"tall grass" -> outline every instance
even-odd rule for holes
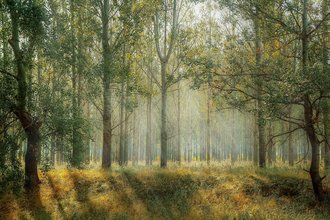
[[[39,189],[31,193],[22,193],[18,195],[8,194],[3,195],[0,200],[0,219],[330,219],[330,203],[318,204],[314,202],[313,195],[308,174],[298,167],[291,168],[283,167],[260,169],[244,163],[233,166],[228,163],[213,163],[209,168],[206,164],[197,163],[193,164],[183,164],[179,167],[173,163],[166,169],[161,169],[155,166],[149,167],[144,166],[121,168],[116,166],[110,170],[91,169],[79,170],[58,169],[50,171],[42,176],[42,183]],[[328,182],[324,182],[328,191]]]

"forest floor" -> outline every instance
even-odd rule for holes
[[[42,183],[39,190],[32,193],[23,193],[16,195],[8,194],[0,198],[0,219],[137,219],[330,219],[330,202],[326,200],[325,204],[315,204],[308,173],[299,168],[272,168],[260,169],[249,166],[243,166],[215,165],[210,167],[198,165],[177,167],[173,165],[164,170],[156,167],[142,167],[114,168],[110,171],[95,169],[78,170],[56,169],[42,175]],[[329,198],[329,179],[324,181]]]

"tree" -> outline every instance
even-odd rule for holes
[[[261,77],[257,77],[256,81],[257,87],[256,93],[257,101],[257,116],[258,130],[259,162],[259,167],[265,167],[266,165],[266,155],[265,134],[265,125],[263,113],[263,100],[262,96],[263,86],[263,80]],[[253,7],[255,11],[254,24],[255,37],[256,65],[257,75],[261,75],[260,68],[262,56],[262,47],[261,36],[260,21],[258,5],[254,5]]]
[[[161,162],[160,166],[164,169],[167,165],[167,104],[167,90],[168,86],[167,79],[167,65],[172,54],[178,27],[178,21],[177,0],[174,0],[171,2],[167,0],[164,0],[161,5],[162,9],[157,8],[154,20],[154,31],[155,41],[158,57],[160,61],[161,69],[161,131]],[[163,14],[163,46],[161,49],[160,32],[160,15],[161,11]],[[170,36],[168,40],[168,26],[170,22]],[[172,18],[168,18],[168,13],[170,9]],[[172,19],[169,23],[168,19]]]
[[[101,3],[102,23],[102,38],[103,60],[103,139],[102,162],[102,168],[109,168],[111,165],[111,140],[112,136],[111,131],[111,91],[110,87],[111,79],[110,65],[111,59],[111,54],[109,42],[110,40],[109,34],[110,4],[109,0],[103,0],[103,3]]]
[[[25,132],[27,139],[27,149],[25,157],[25,186],[29,189],[34,189],[40,182],[38,175],[37,162],[37,156],[40,146],[40,128],[42,123],[37,116],[32,115],[32,112],[27,108],[29,84],[28,83],[28,78],[31,73],[29,70],[35,48],[43,33],[42,25],[44,17],[42,4],[36,1],[29,1],[24,4],[13,0],[6,0],[5,5],[10,16],[11,24],[11,39],[8,41],[14,54],[15,67],[16,75],[14,77],[17,82],[17,94],[15,102],[12,107],[12,111],[16,116]],[[26,48],[22,49],[22,44],[23,38],[22,33],[26,35],[28,44]]]
[[[324,74],[324,75],[328,75],[330,71],[329,64],[328,65],[329,49],[329,41],[330,41],[328,32],[329,28],[329,21],[326,21],[327,16],[328,16],[327,12],[329,11],[330,6],[328,1],[324,0],[322,3],[322,16],[323,20],[325,20],[324,24],[322,28],[322,66]],[[325,100],[322,104],[323,117],[324,131],[324,135],[326,140],[324,146],[324,160],[325,168],[328,169],[330,168],[330,147],[329,143],[330,137],[330,110],[329,101]]]

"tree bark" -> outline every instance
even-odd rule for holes
[[[259,161],[258,157],[259,153],[258,155],[259,150],[258,145],[258,121],[257,123],[258,119],[256,115],[255,117],[254,115],[253,120],[254,118],[253,123],[254,123],[253,130],[253,164],[256,166],[258,166],[258,161]],[[256,107],[257,109],[257,104]]]
[[[32,190],[37,186],[40,182],[38,175],[37,160],[37,156],[40,145],[40,133],[39,129],[41,125],[41,123],[35,119],[31,119],[33,118],[29,115],[29,113],[19,110],[18,110],[14,112],[17,117],[19,120],[27,136],[27,150],[25,156],[25,187]]]
[[[109,38],[109,14],[110,6],[109,0],[103,0],[102,15],[102,36],[103,58],[103,63],[104,61],[103,68],[103,138],[102,161],[102,167],[107,168],[111,167],[111,143],[112,136],[111,113],[111,91],[110,84],[111,80],[110,61],[111,55],[110,51]]]
[[[324,193],[322,183],[323,178],[320,177],[319,167],[320,159],[320,143],[317,136],[314,126],[313,113],[313,105],[311,102],[308,94],[304,94],[304,108],[305,130],[307,135],[309,139],[311,145],[312,155],[310,169],[310,174],[312,182],[313,189],[316,200],[320,201],[324,201]],[[303,3],[302,26],[302,33],[301,37],[302,49],[302,67],[303,75],[307,77],[308,69],[307,71],[308,65],[308,33],[307,29],[308,27],[307,14],[308,0],[304,0]]]
[[[126,106],[127,106],[127,102],[129,94],[129,81],[127,76],[126,79],[126,83],[125,100],[125,113],[124,130],[124,164],[127,167],[129,158],[128,159],[129,151],[129,141],[128,143],[129,137],[128,129],[129,119],[128,110]]]
[[[181,162],[181,122],[180,124],[181,116],[181,93],[180,82],[178,82],[178,107],[177,105],[178,109],[177,117],[178,125],[178,137],[177,142],[178,140],[177,147],[177,161],[180,166]]]
[[[211,146],[211,141],[210,128],[211,124],[210,117],[211,100],[210,79],[210,75],[208,75],[207,98],[207,122],[206,133],[207,131],[206,138],[206,156],[207,164],[210,165],[210,159],[211,155],[210,150]]]
[[[330,114],[329,107],[330,109],[330,104],[328,100],[325,100],[322,108],[323,112],[324,131],[326,142],[325,140],[324,149],[324,164],[326,171],[329,171],[330,167]],[[330,39],[328,31],[329,29],[329,21],[323,25],[322,32],[322,47],[323,52],[322,56],[323,70],[325,74],[330,71],[329,70],[328,62],[329,56],[329,50],[327,45],[328,45]],[[325,17],[330,8],[328,0],[323,0],[322,9],[323,20]]]
[[[124,122],[124,118],[125,112],[124,114],[125,108],[125,78],[123,73],[122,75],[121,89],[121,93],[120,112],[120,132],[119,139],[120,137],[119,144],[119,165],[122,166],[125,164],[125,141],[124,126],[127,124],[125,123]]]
[[[293,144],[293,136],[291,132],[289,135],[288,143],[289,151],[288,149],[288,154],[289,166],[293,166],[294,164],[294,162],[296,158],[295,150]],[[289,123],[289,131],[293,130],[292,129],[292,123]],[[290,106],[289,113],[289,117],[291,117],[292,111],[291,107]]]
[[[161,64],[161,167],[163,168],[167,167],[167,92],[166,77],[166,73],[167,61],[162,61]]]
[[[324,165],[326,170],[329,171],[330,165],[330,117],[329,106],[325,106],[324,108],[323,106],[323,115],[324,131],[326,140],[324,146]]]
[[[151,91],[148,95],[147,100],[147,124],[146,141],[146,165],[152,165],[152,154],[151,137],[151,132],[152,134],[151,125],[151,120],[152,100],[152,96]],[[149,85],[149,89],[152,90],[152,76],[150,76]]]
[[[263,84],[262,79],[260,76],[257,80],[257,101],[258,115],[257,113],[258,121],[258,133],[259,155],[259,167],[265,167],[266,165],[266,156],[265,135],[265,125],[263,113],[263,103],[262,96]],[[262,43],[261,38],[260,21],[258,8],[256,6],[256,15],[254,23],[255,27],[255,35],[256,57],[256,67],[259,74],[259,69],[261,64],[262,54]]]

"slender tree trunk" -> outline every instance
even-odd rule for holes
[[[136,113],[137,109],[135,109],[133,114],[132,127],[132,140],[133,154],[132,156],[133,160],[132,162],[133,166],[137,165],[138,163],[138,144],[136,142],[137,138],[136,137]]]
[[[80,126],[81,112],[81,98],[80,94],[82,67],[81,57],[82,55],[82,35],[81,31],[82,27],[81,28],[82,23],[80,14],[78,17],[78,22],[80,26],[78,29],[78,34],[76,34],[74,24],[76,20],[75,4],[73,0],[70,1],[71,25],[71,38],[72,43],[71,47],[72,58],[71,56],[72,86],[72,115],[73,119],[72,136],[72,149],[71,164],[75,167],[80,167],[83,161],[83,143],[81,130]],[[78,41],[76,40],[78,36]]]
[[[253,164],[256,166],[258,166],[258,151],[259,153],[258,146],[258,122],[257,117],[254,117],[254,119],[253,124],[254,122],[253,131]]]
[[[258,122],[258,132],[259,154],[259,167],[265,167],[266,165],[266,157],[265,134],[265,129],[263,111],[263,105],[262,94],[263,86],[262,79],[260,76],[257,80],[257,94]],[[257,8],[256,10],[255,27],[255,32],[256,38],[255,42],[256,46],[256,66],[258,70],[257,70],[259,73],[260,64],[261,66],[262,52],[262,46],[261,37],[260,22],[258,17],[259,13]]]
[[[329,108],[330,110],[330,105],[328,100],[325,100],[323,104],[323,114],[324,130],[326,141],[324,145],[324,164],[326,171],[330,171],[330,113]],[[329,50],[327,45],[328,45],[330,39],[328,31],[329,31],[329,21],[328,21],[323,25],[322,32],[322,46],[323,54],[322,59],[323,67],[323,71],[326,75],[328,71],[329,73],[329,67],[328,63],[329,57]],[[325,17],[330,8],[328,0],[323,0],[322,9],[323,20]]]
[[[89,165],[91,161],[91,153],[92,141],[90,137],[89,137],[88,138],[86,142],[87,146],[87,147],[85,151],[85,160]],[[87,118],[90,123],[91,120],[90,104],[89,102],[85,103],[87,104]],[[90,131],[89,136],[90,136],[91,132]]]
[[[189,164],[192,160],[192,156],[193,142],[193,131],[192,116],[192,109],[190,109],[190,118],[189,116],[190,120],[190,140],[188,152],[188,162]]]
[[[163,168],[167,167],[167,111],[166,113],[167,107],[167,94],[166,75],[166,70],[167,62],[162,61],[161,64],[161,167]]]
[[[124,118],[125,112],[124,114],[125,108],[124,110],[125,100],[125,87],[124,74],[122,74],[121,91],[121,95],[120,114],[120,132],[119,139],[120,137],[119,144],[119,165],[122,166],[125,164],[125,141],[124,126],[127,124],[125,123],[124,122]]]
[[[111,91],[110,84],[111,80],[110,61],[111,56],[109,42],[109,18],[110,20],[109,13],[110,7],[109,0],[103,0],[102,15],[102,36],[103,58],[103,63],[104,61],[103,68],[103,139],[102,162],[102,167],[107,168],[111,167],[111,143],[112,135],[111,114]]]
[[[206,130],[207,128],[206,147],[206,156],[207,164],[210,165],[210,156],[211,158],[210,151],[211,140],[210,131],[210,122],[211,124],[210,117],[211,100],[210,81],[210,76],[208,76],[208,80],[207,95],[208,96],[207,101],[207,125]]]
[[[318,201],[324,201],[324,194],[322,184],[322,179],[320,176],[319,168],[320,158],[320,143],[317,137],[316,132],[314,127],[313,112],[313,105],[310,100],[308,93],[304,95],[304,109],[305,129],[311,145],[312,155],[310,170],[310,174],[314,193],[315,196]],[[307,29],[308,27],[307,14],[308,0],[303,0],[302,29],[302,33],[301,37],[302,47],[302,67],[303,75],[307,77],[308,59],[308,33]]]
[[[181,93],[180,82],[178,82],[178,111],[177,115],[178,127],[178,135],[177,152],[177,161],[180,166],[181,163],[181,126],[180,122],[181,118]],[[186,157],[186,154],[185,155]]]
[[[124,165],[128,166],[129,144],[129,135],[128,131],[129,117],[127,108],[125,107],[125,113],[124,130],[124,161]],[[129,83],[127,76],[126,79],[126,84],[125,101],[125,106],[127,105],[127,102],[129,94],[129,87],[128,83]]]
[[[318,201],[323,201],[324,199],[324,193],[322,185],[322,180],[324,179],[320,177],[319,167],[320,161],[320,143],[317,137],[313,123],[313,111],[312,106],[309,99],[307,95],[305,97],[304,109],[305,125],[306,132],[309,138],[310,144],[311,144],[312,156],[310,170],[310,175],[312,180],[312,184],[314,193],[315,196]]]
[[[272,140],[271,140],[269,143],[268,147],[267,152],[268,165],[271,166],[273,162],[272,159],[273,142]],[[269,141],[272,137],[272,126],[270,121],[268,124],[268,139]]]
[[[289,148],[288,154],[289,166],[293,166],[294,165],[295,157],[296,157],[295,154],[295,150],[293,144],[293,136],[291,132],[289,135],[288,143],[289,142],[288,144]],[[293,130],[292,129],[292,123],[289,123],[289,131]],[[289,115],[291,118],[292,110],[290,106],[289,113]]]
[[[176,35],[177,31],[177,1],[173,0],[171,9],[172,11],[172,26],[170,36],[170,41],[167,40],[167,25],[168,21],[167,19],[168,7],[168,3],[169,2],[165,1],[164,7],[164,42],[163,40],[164,46],[162,51],[160,45],[159,26],[160,28],[159,21],[159,11],[156,11],[154,23],[155,42],[158,56],[160,60],[161,68],[161,163],[161,167],[164,168],[167,166],[167,85],[166,77],[167,65],[173,50]]]
[[[152,134],[151,125],[151,118],[152,100],[152,94],[150,93],[147,98],[147,123],[146,140],[146,165],[152,165],[152,155],[151,138],[151,132]],[[149,89],[152,90],[152,76],[150,76],[149,85]]]
[[[235,163],[237,159],[236,152],[237,151],[235,142],[234,137],[235,139],[234,135],[234,131],[235,132],[233,127],[232,126],[231,139],[231,149],[230,147],[231,153],[230,151],[231,157],[230,155],[231,161],[231,162],[232,167]],[[234,124],[235,118],[234,120],[235,114],[233,109],[231,112],[231,124]]]
[[[330,168],[330,117],[329,106],[325,106],[324,108],[323,106],[323,115],[324,131],[326,139],[324,146],[324,165],[326,170],[328,171]]]

